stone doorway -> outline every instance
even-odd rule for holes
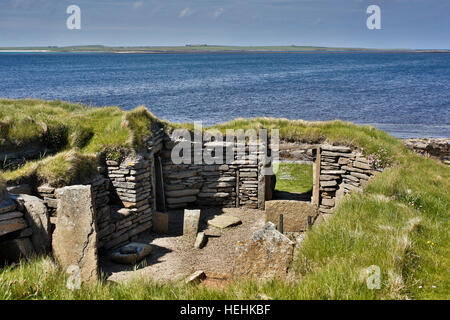
[[[303,162],[302,163],[296,162],[281,162],[277,175],[277,179],[273,200],[288,200],[307,201],[311,201],[313,186],[313,166],[311,163]]]

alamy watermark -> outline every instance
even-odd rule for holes
[[[66,25],[69,30],[81,30],[81,9],[78,5],[72,4],[66,8],[66,13],[70,15],[66,21]],[[381,10],[380,6],[376,5],[371,5],[367,7],[366,13],[370,15],[367,19],[366,25],[369,30],[381,30]]]
[[[79,290],[81,287],[81,270],[79,266],[75,265],[71,265],[67,268],[66,273],[70,275],[67,280],[66,285],[66,287],[70,290]]]
[[[80,30],[81,28],[81,8],[77,5],[71,5],[67,7],[66,13],[70,15],[67,19],[66,24],[67,28],[70,30]]]
[[[367,8],[366,13],[371,15],[367,18],[366,24],[368,29],[371,30],[380,30],[381,28],[381,8],[377,5],[371,5]]]
[[[362,270],[360,276],[362,280],[365,280],[367,288],[371,290],[377,290],[381,289],[381,270],[379,266],[375,265],[372,265]]]

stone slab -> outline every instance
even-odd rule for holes
[[[208,221],[208,225],[218,228],[223,229],[230,227],[236,226],[242,224],[242,221],[238,218],[233,216],[225,215],[220,215],[216,216],[212,219]]]
[[[151,254],[152,250],[151,246],[147,244],[133,242],[124,246],[117,251],[111,254],[111,260],[116,263],[134,265],[146,257]]]
[[[31,241],[32,241],[34,249],[38,254],[42,254],[48,252],[51,246],[51,231],[50,218],[43,200],[36,197],[24,194],[22,194],[15,197],[15,200],[22,205],[25,210],[25,217],[32,231]]]
[[[204,232],[199,232],[197,235],[196,240],[194,244],[194,247],[198,249],[200,249],[204,247],[207,241],[207,238]]]
[[[58,199],[57,217],[56,228],[53,234],[53,239],[52,244],[54,257],[63,270],[75,267],[80,268],[81,282],[92,282],[98,279],[97,233],[95,219],[95,215],[91,190],[91,186],[84,186],[79,185],[61,188],[56,190],[56,195]]]
[[[0,221],[0,236],[3,236],[12,232],[20,230],[27,228],[28,225],[24,218],[15,218],[13,219],[12,219]]]
[[[194,243],[197,236],[201,211],[199,210],[189,210],[185,209],[184,213],[183,234],[184,238]]]
[[[288,270],[292,261],[295,243],[284,235],[277,231],[275,224],[268,222],[263,229],[258,231],[253,234],[252,238],[244,243],[238,243],[236,246],[236,254],[233,269],[233,277],[238,278],[242,277],[247,278],[252,278],[264,281],[270,279],[277,278],[281,279],[286,278]]]
[[[311,216],[313,221],[318,213],[316,206],[309,202],[289,200],[275,200],[266,202],[265,217],[265,222],[271,222],[279,228],[279,223],[280,215],[283,214],[283,231],[288,232],[300,232],[308,230],[308,216]]]
[[[154,212],[152,213],[153,225],[153,231],[157,233],[163,234],[167,234],[169,231],[169,216],[166,214],[158,212]]]

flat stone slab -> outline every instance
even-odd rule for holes
[[[0,221],[0,236],[6,235],[6,234],[20,230],[24,229],[28,227],[28,225],[25,219],[21,218],[15,218],[11,219]]]
[[[272,201],[267,201],[265,205],[265,221],[274,223],[279,228],[280,215],[283,214],[283,232],[299,232],[308,230],[308,216],[311,216],[312,222],[318,214],[316,207],[309,202],[289,200],[274,200]]]
[[[111,260],[116,263],[134,265],[152,253],[152,248],[150,245],[141,243],[134,242],[126,245],[122,247],[117,251],[111,254]]]
[[[13,211],[16,209],[17,205],[15,202],[10,199],[8,199],[3,201],[2,202],[0,198],[0,214],[1,214]]]
[[[186,283],[197,284],[206,279],[206,275],[204,271],[200,270],[194,273],[186,279]]]
[[[223,229],[230,227],[236,226],[242,224],[242,221],[238,218],[233,216],[225,215],[218,215],[213,218],[213,219],[208,221],[208,225],[218,228]]]

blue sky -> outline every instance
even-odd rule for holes
[[[187,43],[199,43],[233,45],[305,45],[382,48],[450,48],[450,0],[444,0],[94,0],[0,0],[0,46],[19,46],[101,44],[115,46],[152,45],[183,45]],[[66,26],[66,8],[73,3],[81,7],[82,14],[82,30],[68,30]],[[372,4],[379,5],[382,11],[382,30],[368,30],[366,26],[366,8]]]

